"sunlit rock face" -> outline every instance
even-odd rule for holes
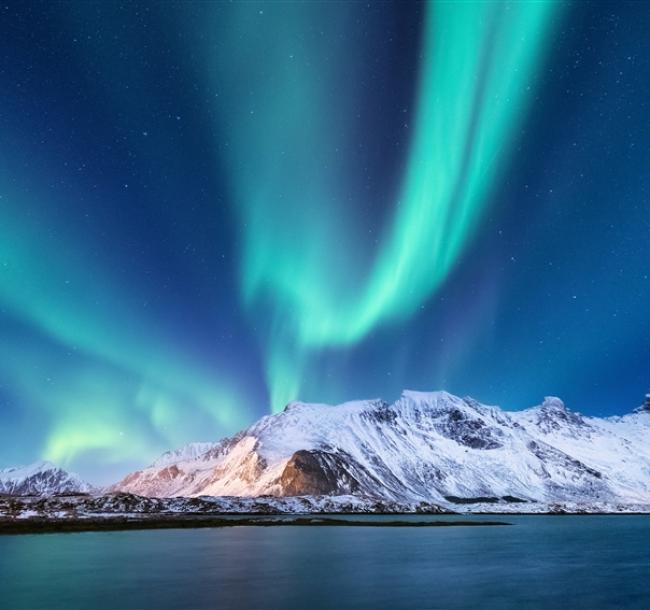
[[[198,456],[193,448],[174,453],[176,461],[164,460],[130,475],[115,485],[113,489],[145,496],[258,496],[351,495],[395,501],[417,502],[424,501],[444,505],[481,503],[481,499],[509,503],[650,503],[650,412],[638,411],[622,417],[602,418],[586,417],[569,410],[558,398],[546,398],[542,405],[514,413],[442,392],[428,393],[405,391],[393,405],[379,400],[349,402],[336,406],[293,402],[280,414],[265,417],[231,438],[207,446]]]
[[[301,450],[294,453],[288,461],[279,480],[279,485],[283,494],[288,496],[311,495],[338,495],[358,491],[359,483],[347,473],[345,457],[326,452]]]

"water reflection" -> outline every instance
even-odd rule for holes
[[[646,610],[650,592],[650,555],[646,549],[650,536],[650,517],[639,516],[507,517],[513,527],[451,528],[411,528],[297,527],[138,531],[0,537],[0,596],[3,608],[14,610],[103,610],[265,608],[275,609],[424,608],[451,610],[462,608],[573,608],[636,608]]]

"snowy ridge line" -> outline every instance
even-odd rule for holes
[[[31,495],[42,496],[65,493],[86,493],[93,490],[92,486],[80,479],[76,474],[68,472],[47,461],[42,461],[26,466],[14,467],[0,470],[0,494],[8,495],[25,496]]]
[[[426,502],[454,510],[492,512],[497,507],[505,512],[545,512],[555,506],[572,511],[613,512],[650,505],[650,411],[644,407],[622,417],[592,418],[567,409],[559,398],[547,397],[541,405],[515,413],[443,392],[405,392],[393,405],[380,400],[346,402],[337,406],[292,402],[281,413],[267,416],[232,437],[214,443],[167,453],[151,466],[128,475],[111,489],[149,497],[236,496],[240,497],[351,496],[411,504]]]

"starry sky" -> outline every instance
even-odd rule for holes
[[[95,481],[108,482],[189,441],[219,439],[296,399],[334,403],[357,398],[397,398],[403,388],[449,391],[515,410],[539,403],[544,395],[560,395],[571,408],[593,415],[622,414],[637,406],[650,386],[650,11],[642,2],[467,2],[424,3],[254,2],[228,3],[4,2],[0,12],[0,467],[48,458]]]

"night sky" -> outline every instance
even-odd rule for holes
[[[545,395],[560,395],[569,407],[593,415],[623,414],[640,404],[650,382],[650,6],[645,3],[368,3],[319,2],[213,3],[1,3],[0,9],[0,467],[48,458],[95,481],[109,481],[188,441],[220,439],[295,399],[333,403],[360,398],[397,399],[402,389],[445,390],[513,410],[538,404]]]

